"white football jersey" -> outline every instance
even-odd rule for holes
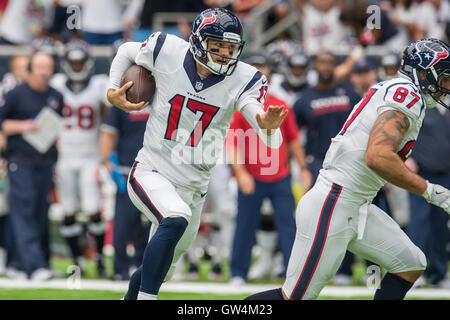
[[[156,88],[144,137],[143,147],[139,152],[136,160],[152,166],[175,184],[206,191],[211,170],[215,165],[222,151],[230,121],[235,111],[239,111],[248,104],[260,105],[263,113],[264,96],[267,90],[267,80],[256,68],[239,61],[234,71],[230,76],[215,75],[202,79],[196,71],[195,61],[189,49],[189,43],[173,35],[156,32],[143,43],[139,52],[135,59],[136,64],[143,66],[151,71],[156,81]]]
[[[93,75],[86,86],[80,92],[73,92],[68,81],[66,74],[56,74],[52,79],[50,85],[63,94],[64,100],[64,107],[63,111],[64,123],[63,128],[60,134],[58,144],[59,158],[68,158],[99,157],[99,136],[101,121],[101,103],[109,107],[106,97],[109,79],[107,75]]]
[[[353,109],[340,132],[334,137],[326,155],[320,174],[329,180],[360,194],[366,199],[371,200],[386,182],[365,164],[365,155],[371,130],[376,120],[380,114],[388,110],[395,110],[404,113],[410,121],[410,125],[397,152],[404,161],[411,153],[424,119],[426,106],[424,100],[415,84],[407,78],[395,78],[374,85]]]

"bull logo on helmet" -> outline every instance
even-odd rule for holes
[[[197,30],[201,30],[205,25],[213,23],[216,21],[216,17],[213,13],[213,15],[209,17],[203,17],[203,19],[200,25]]]
[[[425,69],[427,69],[431,67],[436,64],[436,63],[442,59],[446,59],[449,55],[449,51],[442,49],[440,52],[432,50],[421,52],[418,53],[419,56],[421,61],[420,61],[419,65]]]

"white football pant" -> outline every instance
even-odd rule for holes
[[[362,199],[352,192],[319,176],[317,181],[313,188],[302,197],[296,209],[296,236],[288,266],[286,279],[282,289],[289,299],[316,299],[322,289],[338,270],[347,249],[362,258],[376,263],[391,273],[395,273],[416,270],[424,270],[426,266],[426,258],[422,251],[412,243],[396,222],[387,215],[384,211]]]
[[[178,260],[187,250],[192,243],[196,236],[200,225],[200,220],[202,209],[205,199],[205,194],[198,192],[175,186],[155,169],[148,165],[137,162],[136,161],[130,172],[127,184],[127,188],[129,196],[134,205],[152,222],[150,233],[150,238],[155,232],[162,220],[168,217],[183,217],[188,221],[188,225],[183,235],[176,246],[171,267],[166,277],[166,281],[170,278],[174,270]]]
[[[89,216],[98,213],[101,208],[101,198],[100,185],[98,177],[98,173],[100,162],[98,158],[84,159],[66,159],[57,162],[56,169],[56,184],[59,200],[63,208],[66,215],[72,215],[77,212],[81,211]]]

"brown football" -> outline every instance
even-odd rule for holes
[[[138,103],[142,101],[150,101],[154,94],[156,87],[155,80],[150,71],[143,67],[135,64],[133,64],[126,70],[122,76],[121,81],[121,86],[130,81],[134,84],[127,90],[126,94],[127,100],[133,103]]]

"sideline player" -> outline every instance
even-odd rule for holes
[[[408,169],[403,163],[410,154],[422,124],[426,107],[431,108],[439,104],[449,108],[443,100],[450,91],[450,49],[446,43],[433,39],[423,39],[412,43],[404,51],[400,77],[379,83],[369,89],[366,95],[355,107],[341,130],[332,141],[316,184],[300,201],[296,211],[297,234],[289,263],[286,280],[282,288],[267,291],[252,295],[247,299],[316,299],[325,285],[337,271],[347,249],[365,259],[375,262],[387,270],[373,298],[379,300],[402,299],[426,267],[426,257],[387,214],[371,203],[378,190],[388,181],[411,192],[421,195],[429,202],[440,207],[450,214],[450,191],[440,185],[432,184]]]
[[[75,264],[81,267],[82,271],[84,267],[83,253],[79,243],[79,239],[83,232],[83,228],[77,219],[76,214],[81,211],[89,218],[87,229],[95,237],[97,248],[96,260],[98,275],[106,276],[102,252],[105,230],[105,225],[100,213],[101,207],[101,195],[98,172],[100,165],[99,140],[100,126],[107,107],[106,94],[108,79],[106,75],[93,75],[94,67],[94,61],[88,50],[87,44],[82,41],[68,42],[61,66],[62,72],[52,78],[51,85],[63,94],[65,103],[63,112],[64,126],[59,138],[59,148],[58,161],[56,167],[56,185],[60,203],[65,214],[63,224],[60,229],[70,248]]]
[[[143,43],[130,42],[122,45],[112,63],[110,74],[111,85],[107,96],[111,103],[125,111],[143,108],[148,102],[133,104],[126,100],[125,92],[132,85],[131,81],[119,88],[120,80],[124,71],[133,63],[143,66],[152,72],[157,85],[144,138],[144,144],[129,175],[128,190],[131,200],[152,222],[151,238],[146,248],[141,268],[132,277],[126,298],[156,299],[159,289],[171,266],[173,271],[176,262],[192,243],[198,231],[201,210],[203,205],[211,171],[222,151],[229,123],[235,110],[242,113],[268,147],[277,148],[281,145],[282,137],[278,128],[287,114],[283,106],[271,106],[265,113],[263,107],[265,94],[267,90],[267,80],[256,68],[239,61],[244,44],[242,38],[243,32],[241,24],[237,17],[228,10],[215,8],[202,11],[195,20],[189,43],[170,34],[155,32]]]

